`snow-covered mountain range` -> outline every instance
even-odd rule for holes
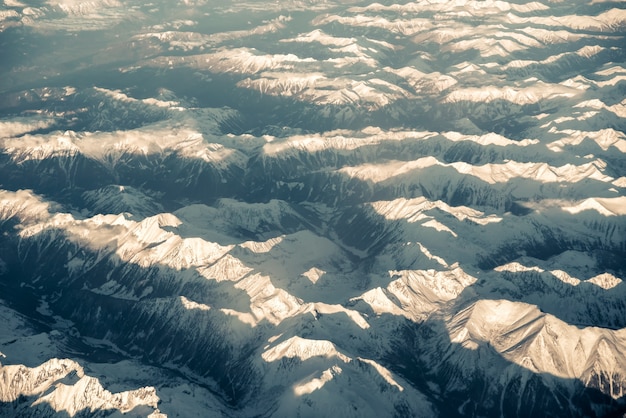
[[[622,2],[496,1],[280,1],[3,0],[0,11],[0,416],[277,417],[452,417],[623,416],[626,412],[626,7]]]

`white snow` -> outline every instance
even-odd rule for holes
[[[135,7],[122,0],[5,0],[0,16],[0,32],[10,38],[12,27],[49,38],[55,48],[35,53],[22,38],[19,62],[4,69],[0,90],[7,92],[0,124],[3,188],[32,187],[38,192],[0,190],[0,225],[20,260],[31,260],[39,275],[23,286],[24,291],[53,285],[38,264],[54,256],[61,281],[101,299],[132,305],[138,313],[179,332],[223,342],[225,362],[207,371],[187,368],[187,358],[167,346],[163,365],[149,366],[138,359],[164,347],[143,347],[138,333],[124,342],[138,353],[137,361],[106,339],[83,338],[56,310],[54,297],[39,301],[36,310],[55,329],[44,333],[31,329],[28,320],[0,302],[0,401],[23,399],[73,417],[80,411],[149,416],[393,416],[437,416],[429,398],[469,413],[476,398],[457,401],[447,395],[480,377],[498,395],[512,382],[540,382],[568,399],[575,381],[620,399],[626,380],[626,337],[623,326],[623,279],[594,249],[609,257],[623,252],[626,208],[624,172],[626,102],[622,96],[626,70],[620,61],[626,9],[602,0],[574,6],[562,1],[434,0],[358,4],[354,1],[214,2],[182,0],[165,8],[158,2]],[[121,72],[117,88],[47,87],[70,67],[84,78],[95,68]],[[66,336],[129,359],[121,363],[98,364],[66,358],[75,348]],[[450,386],[427,380],[428,396],[419,393],[410,373],[394,373],[415,359],[429,379],[442,370]],[[171,170],[176,191],[134,177],[133,163],[146,170]],[[115,183],[84,187],[72,176],[85,166],[103,169]],[[403,327],[419,329],[413,359],[395,357]],[[154,73],[155,96],[124,83]],[[180,71],[190,76],[174,92],[159,87]],[[223,402],[235,388],[249,391],[235,409]],[[102,35],[84,52],[82,33],[95,30]],[[13,268],[12,252],[0,259],[0,276]],[[231,387],[197,375],[231,379]],[[274,105],[255,114],[256,100]],[[72,184],[48,186],[65,175]],[[222,188],[198,181],[209,176]],[[270,126],[248,126],[257,118]],[[556,254],[535,254],[546,246]],[[181,376],[163,372],[163,367],[175,369]]]
[[[311,340],[295,336],[265,351],[262,355],[263,361],[272,362],[285,358],[297,358],[303,361],[319,356],[336,358],[342,362],[347,363],[351,361],[351,359],[338,351],[332,342],[325,340]]]
[[[614,179],[602,173],[595,162],[578,165],[568,164],[558,167],[551,166],[546,163],[525,163],[510,161],[500,164],[488,164],[477,166],[462,162],[457,162],[446,164],[439,161],[434,157],[430,156],[407,162],[401,161],[392,161],[374,164],[365,164],[354,167],[343,167],[339,171],[349,176],[363,180],[379,183],[405,175],[415,173],[434,166],[445,167],[451,167],[460,174],[473,176],[490,184],[506,183],[516,178],[532,179],[543,183],[562,182],[574,183],[587,178],[607,182]]]
[[[603,273],[605,274],[598,275],[588,280],[588,282],[592,283],[604,289],[608,290],[614,288],[622,283],[622,279],[618,278],[613,275],[609,273]]]
[[[573,206],[564,207],[563,210],[568,212],[574,214],[589,210],[594,210],[604,216],[621,216],[626,215],[626,196],[620,196],[622,197],[610,198],[589,198]]]
[[[312,380],[298,384],[293,388],[295,396],[300,396],[304,395],[309,394],[323,387],[328,381],[332,380],[334,376],[341,373],[342,369],[338,366],[334,366],[326,370],[325,370],[319,378],[313,378]]]
[[[558,377],[583,379],[590,371],[588,367],[599,359],[608,362],[604,366],[618,373],[624,373],[624,356],[617,347],[624,338],[624,330],[611,330],[592,327],[582,328],[568,324],[550,315],[540,312],[538,308],[532,305],[504,300],[481,300],[452,319],[449,328],[452,342],[476,349],[482,343],[488,343],[506,359],[530,370],[535,373],[549,373]]]

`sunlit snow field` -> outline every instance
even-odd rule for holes
[[[4,0],[0,5],[0,417],[136,416],[141,417],[458,417],[620,416],[626,413],[626,15],[624,2],[496,1],[266,1]]]

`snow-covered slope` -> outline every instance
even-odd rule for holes
[[[626,411],[626,261],[626,10],[619,2],[495,1],[267,1],[5,0],[0,7],[0,49],[9,58],[0,60],[0,416],[283,417],[622,416]]]

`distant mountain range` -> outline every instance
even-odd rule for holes
[[[623,2],[495,1],[269,1],[3,0],[0,15],[0,417],[437,417],[620,417],[626,414],[626,86],[626,6]]]

